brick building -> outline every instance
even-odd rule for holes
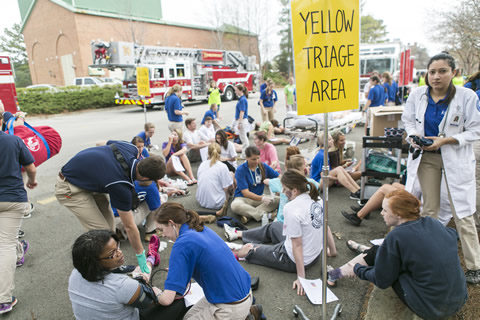
[[[58,85],[71,85],[74,78],[89,75],[89,65],[93,64],[90,43],[94,40],[135,42],[139,44],[175,47],[240,50],[246,55],[255,55],[259,61],[258,37],[243,30],[232,28],[238,32],[233,32],[231,27],[220,33],[210,28],[166,22],[162,16],[161,0],[22,0],[18,0],[22,21],[22,29],[29,59],[29,65],[33,84],[47,83]]]

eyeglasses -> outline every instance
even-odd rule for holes
[[[120,247],[120,243],[118,243],[117,246],[117,248],[113,250],[113,251],[108,257],[98,258],[101,260],[107,260],[107,259],[111,260],[116,258],[119,254],[121,252]]]

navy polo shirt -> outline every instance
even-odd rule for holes
[[[425,136],[438,136],[439,132],[439,126],[446,112],[448,106],[445,102],[446,97],[442,98],[436,104],[430,95],[429,90],[427,90],[428,102],[427,108],[424,117],[424,132]]]
[[[248,102],[245,96],[241,96],[238,101],[236,107],[235,115],[235,119],[238,120],[240,115],[240,111],[244,111],[243,119],[249,118],[248,117]]]
[[[114,143],[123,156],[130,170],[130,175],[136,178],[136,170],[138,150],[133,144],[123,141],[117,141],[109,140],[106,146],[94,147],[83,150],[78,153],[64,165],[61,171],[69,183],[88,191],[109,194],[112,206],[122,211],[130,211],[131,207],[131,189],[134,187],[133,180],[126,176],[124,171],[120,164],[115,157],[112,150],[109,145]]]
[[[28,200],[21,172],[21,166],[26,166],[31,164],[35,161],[32,155],[24,143],[19,137],[7,134],[0,131],[0,144],[1,148],[0,155],[0,202],[27,202]]]
[[[274,106],[274,104],[278,99],[276,91],[274,90],[269,94],[268,95],[266,90],[262,91],[261,94],[260,98],[263,102],[264,107],[265,107],[269,108]]]
[[[198,232],[191,228],[185,223],[179,229],[178,237],[173,245],[169,261],[169,269],[167,278],[164,284],[164,289],[175,291],[181,294],[184,293],[191,278],[193,278],[202,288],[208,302],[214,304],[235,302],[244,298],[249,294],[251,283],[250,276],[236,259],[232,252],[218,235],[205,225],[203,231]]]
[[[262,195],[264,191],[264,184],[261,178],[261,172],[259,166],[253,172],[248,166],[248,160],[238,167],[235,173],[235,178],[237,182],[237,187],[234,196],[237,197],[243,197],[241,190],[247,189],[251,192],[257,195]],[[274,170],[269,166],[263,162],[266,178],[271,179],[279,177],[279,173]]]
[[[370,107],[375,107],[382,106],[384,105],[386,96],[385,95],[385,88],[381,85],[378,84],[371,88],[370,88],[368,96],[368,100],[372,100],[371,101]]]
[[[175,110],[182,110],[181,100],[180,99],[176,94],[173,93],[165,99],[165,109],[167,113],[168,120],[172,122],[181,122],[184,120],[183,119],[182,115],[179,115],[175,114]]]
[[[203,118],[201,122],[201,124],[204,124],[205,120],[206,117],[208,116],[212,118],[212,120],[215,120],[217,117],[217,112],[215,112],[210,109],[211,110],[206,111]]]

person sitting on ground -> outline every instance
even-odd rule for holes
[[[151,237],[155,234],[156,229],[154,219],[153,211],[157,209],[161,204],[160,193],[157,184],[150,180],[142,181],[135,180],[134,185],[140,204],[133,212],[133,217],[137,226],[140,226],[145,220],[145,241],[150,241]],[[115,207],[111,207],[114,214],[115,227],[121,234],[124,240],[128,238],[122,221]]]
[[[166,307],[154,304],[155,294],[152,289],[136,280],[131,278],[125,274],[113,273],[117,268],[123,265],[125,259],[121,249],[118,237],[109,230],[91,230],[79,236],[74,243],[72,249],[73,270],[69,278],[68,291],[75,318],[80,320],[101,319],[150,319],[149,315],[153,313],[156,317],[164,319],[182,319],[187,310],[183,299],[175,301],[171,306]],[[160,241],[155,235],[150,243],[147,264],[150,269],[155,265],[155,261],[159,259],[158,249]],[[134,272],[148,281],[148,276],[141,273],[138,268]]]
[[[137,147],[139,151],[138,159],[140,160],[149,157],[149,154],[146,148],[145,149],[145,144],[143,138],[139,136],[135,136],[132,140],[131,143]],[[98,147],[98,142],[97,145]]]
[[[221,146],[220,161],[226,164],[228,168],[231,172],[235,173],[237,166],[237,153],[236,148],[234,143],[228,140],[227,136],[224,130],[218,130],[216,133],[216,142]],[[240,153],[241,151],[241,145],[240,147]]]
[[[196,162],[204,160],[201,155],[202,151],[200,150],[204,148],[205,155],[209,144],[207,137],[202,135],[196,128],[197,127],[196,122],[194,118],[187,118],[185,121],[186,130],[183,132],[183,136],[184,140],[187,145],[187,156],[190,162]]]
[[[215,130],[212,122],[212,118],[208,116],[208,117],[205,118],[205,121],[202,125],[198,131],[202,137],[202,139],[206,139],[207,140],[205,141],[210,143],[215,142]]]
[[[217,143],[209,144],[208,151],[208,156],[209,160],[202,162],[199,167],[197,172],[198,180],[198,186],[196,194],[196,198],[200,206],[204,208],[218,210],[216,213],[217,216],[222,216],[226,213],[229,200],[234,191],[232,174],[226,165],[220,161],[220,147]]]
[[[279,162],[276,148],[271,144],[267,142],[267,137],[265,133],[261,132],[256,132],[254,135],[254,143],[260,152],[260,161],[265,163],[271,167],[275,170],[280,173],[281,171],[281,167]]]
[[[177,129],[173,130],[168,138],[168,142],[164,142],[162,146],[162,152],[166,162],[166,174],[170,176],[171,175],[177,175],[181,177],[187,181],[187,185],[193,185],[197,182],[193,174],[190,162],[187,156],[187,145],[183,142],[182,138],[182,134],[181,130]],[[183,166],[183,170],[174,164],[174,157],[178,157],[179,163]],[[186,169],[187,174],[184,173]]]
[[[293,284],[293,288],[297,288],[297,293],[303,296],[304,290],[300,282],[299,277],[305,278],[305,270],[316,262],[323,248],[323,202],[319,197],[319,193],[315,185],[307,181],[306,177],[296,170],[287,170],[281,179],[282,184],[289,201],[284,207],[285,223],[274,222],[262,227],[244,231],[237,231],[224,223],[225,236],[230,240],[240,237],[245,244],[239,249],[233,252],[240,258],[244,258],[249,263],[265,266],[288,272],[296,272],[298,277]],[[337,254],[330,228],[328,227],[327,244],[331,253]],[[272,242],[271,246],[263,244]]]
[[[153,123],[149,122],[146,122],[144,126],[144,131],[140,132],[137,136],[142,138],[144,142],[144,146],[149,150],[153,147],[151,140],[152,137],[155,133],[155,126]]]
[[[275,194],[279,193],[280,197],[278,210],[277,211],[276,220],[282,222],[284,221],[283,209],[285,205],[288,201],[288,197],[283,191],[283,189],[280,178],[273,179],[267,179],[263,182],[270,187],[270,192]],[[309,172],[306,166],[306,159],[302,155],[298,154],[290,157],[286,162],[286,170],[297,170],[306,176],[307,180],[315,185],[318,190],[319,184],[314,180],[308,177]]]
[[[201,124],[203,125],[207,116],[212,118],[212,122],[215,129],[216,130],[222,129],[218,122],[218,109],[217,104],[214,103],[210,105],[210,109],[209,110],[205,112],[204,116],[202,119]]]
[[[246,161],[238,167],[235,173],[235,178],[237,185],[234,195],[235,197],[231,205],[232,211],[241,216],[241,223],[247,224],[250,218],[260,221],[264,213],[272,212],[278,207],[279,199],[273,196],[263,195],[265,185],[263,180],[276,178],[280,175],[268,165],[260,162],[260,151],[254,146],[249,146],[246,150]]]
[[[387,226],[395,227],[385,238],[381,246],[374,246],[341,267],[328,272],[328,282],[330,286],[335,285],[338,279],[357,276],[363,280],[367,280],[375,284],[380,289],[392,288],[402,302],[410,308],[417,315],[426,319],[444,319],[456,313],[465,303],[468,298],[466,280],[459,259],[457,246],[458,236],[455,230],[444,226],[433,218],[420,216],[420,202],[416,197],[404,190],[396,190],[386,195],[382,205],[382,215]]]
[[[268,141],[269,142],[274,145],[285,144],[289,144],[291,140],[284,138],[279,138],[275,137],[275,134],[282,134],[284,133],[284,129],[283,127],[277,128],[278,124],[277,120],[273,119],[272,121],[266,121],[258,125],[258,130],[259,132],[263,132],[266,134]]]
[[[343,186],[351,192],[350,198],[356,200],[360,200],[360,187],[342,166],[340,166],[329,170],[329,187],[337,183]],[[324,161],[324,136],[322,133],[318,138],[318,143],[320,147],[319,151],[316,155],[311,164],[311,173],[310,177],[316,181],[320,183],[320,188],[324,187],[323,186],[323,180],[321,180],[321,174],[323,169]],[[328,139],[328,148],[331,148],[333,145],[333,139],[329,134]]]
[[[333,147],[329,149],[328,155],[330,163],[330,165],[333,169],[339,166],[341,166],[346,169],[351,167],[351,171],[349,170],[347,171],[354,180],[357,180],[361,178],[361,171],[359,171],[360,166],[362,161],[357,161],[354,165],[352,159],[343,159],[343,155],[345,150],[346,141],[345,134],[340,131],[336,131],[332,133],[333,143]]]
[[[168,239],[174,242],[170,255],[168,273],[164,286],[164,291],[156,290],[161,305],[170,305],[178,293],[184,293],[192,277],[202,288],[206,297],[201,298],[186,314],[185,319],[228,319],[243,320],[248,316],[252,304],[251,281],[250,276],[236,260],[231,251],[222,239],[212,230],[204,225],[195,211],[185,209],[182,204],[168,202],[163,204],[156,212],[156,220],[157,226]]]

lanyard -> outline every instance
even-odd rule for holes
[[[257,186],[257,171],[258,165],[254,170],[255,177],[252,173],[252,169],[251,171],[249,167],[248,169],[253,182],[253,186]]]

